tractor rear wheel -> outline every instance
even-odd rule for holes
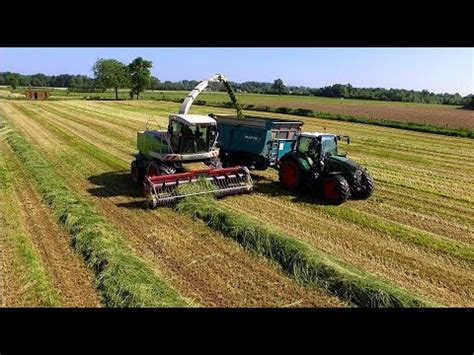
[[[357,192],[356,192],[354,197],[358,199],[366,199],[370,197],[373,193],[374,192],[375,184],[373,178],[366,172],[365,171],[362,175],[361,180],[361,189]]]
[[[295,190],[300,187],[302,178],[301,174],[302,175],[298,165],[294,160],[286,159],[282,161],[279,171],[279,180],[281,185],[285,188],[291,190]]]
[[[339,205],[349,199],[350,195],[350,189],[349,185],[347,181],[343,176],[339,175],[333,175],[324,179],[321,184],[321,190],[323,199],[327,202],[334,205]]]
[[[143,182],[144,176],[145,175],[143,169],[139,168],[137,161],[133,161],[131,164],[131,174],[132,180],[136,183],[140,184]]]

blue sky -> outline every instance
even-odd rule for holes
[[[174,81],[206,78],[215,73],[223,73],[231,80],[236,82],[251,81],[263,81],[270,82],[279,77],[288,85],[299,85],[318,87],[340,83],[348,83],[358,87],[370,87],[401,88],[419,90],[425,89],[437,93],[448,92],[466,95],[474,92],[474,48],[0,48],[0,71],[9,71],[30,74],[41,72],[49,75],[62,74],[83,74],[92,76],[91,67],[98,58],[114,58],[127,63],[139,55],[153,62],[152,74],[162,81],[169,80]]]

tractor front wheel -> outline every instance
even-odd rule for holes
[[[373,178],[366,172],[365,171],[362,175],[361,180],[361,187],[359,191],[355,193],[355,198],[360,199],[367,199],[372,195],[374,191],[375,185]]]
[[[323,180],[321,184],[322,196],[325,201],[331,204],[335,205],[339,205],[349,199],[350,195],[350,188],[348,183],[346,179],[339,175],[335,175],[327,177]]]
[[[285,159],[281,164],[279,171],[279,180],[282,186],[287,189],[291,190],[295,190],[300,187],[301,181],[301,172],[297,163],[293,160]]]

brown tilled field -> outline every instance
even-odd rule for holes
[[[474,111],[465,109],[460,106],[435,104],[392,102],[369,100],[343,99],[304,96],[284,95],[280,96],[276,95],[246,94],[238,93],[237,98],[243,104],[250,104],[261,107],[267,106],[273,108],[285,107],[294,109],[301,108],[320,112],[362,117],[377,120],[388,120],[419,123],[451,128],[474,128]],[[208,104],[227,102],[230,101],[224,92],[203,92],[199,98],[205,100]],[[187,93],[181,92],[164,91],[153,94],[149,92],[150,98],[154,95],[159,99],[159,94],[172,98],[184,99]]]
[[[443,127],[456,128],[474,128],[474,111],[463,109],[459,107],[437,105],[437,108],[430,105],[423,107],[411,105],[383,105],[382,103],[375,105],[365,105],[342,102],[333,104],[323,103],[305,103],[303,108],[310,109],[314,111],[356,116],[361,116],[373,119],[383,119],[406,122],[411,122],[435,125]],[[287,103],[284,105],[293,108],[303,107],[296,103]]]

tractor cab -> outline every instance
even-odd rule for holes
[[[180,114],[176,115],[170,115],[169,120],[168,133],[170,137],[170,141],[172,150],[175,154],[192,154],[209,152],[214,147],[217,135],[216,126],[216,122],[212,117],[201,115]]]
[[[320,161],[329,156],[340,156],[345,157],[347,154],[338,152],[338,141],[343,139],[350,143],[350,138],[347,136],[337,136],[332,134],[328,134],[316,132],[309,132],[307,133],[302,133],[298,138],[296,145],[296,151],[305,156],[309,157],[315,161]]]

